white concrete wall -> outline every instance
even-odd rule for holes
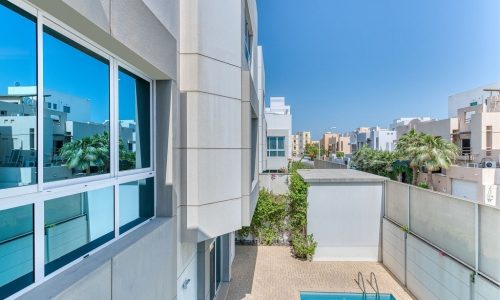
[[[226,1],[222,0],[208,1],[180,1],[180,72],[179,87],[181,91],[181,137],[178,149],[182,166],[180,177],[182,181],[180,198],[181,212],[184,217],[182,235],[184,241],[201,241],[239,229],[241,225],[242,178],[242,112],[244,108],[242,104],[242,27],[244,23],[244,3],[240,1]],[[214,217],[222,214],[229,217],[223,219]]]
[[[405,250],[405,232],[399,227],[388,221],[384,219],[383,222],[383,233],[382,254],[383,263],[395,276],[398,280],[404,284],[405,280],[405,263],[406,257]]]
[[[283,195],[288,194],[289,190],[288,189],[289,174],[272,174],[266,173],[259,175],[260,187],[265,189],[275,194],[279,195]]]
[[[308,233],[313,235],[318,244],[313,260],[318,261],[379,261],[380,251],[380,241],[382,209],[382,200],[383,190],[382,183],[374,184],[321,184],[311,183],[308,192],[308,208],[307,215],[308,225],[307,229]]]
[[[413,236],[409,236],[407,240],[407,286],[418,299],[468,299],[470,296],[470,275],[472,271],[464,267],[453,260],[445,256],[441,256],[438,251],[430,247]]]
[[[500,288],[487,280],[480,276],[475,276],[475,282],[471,283],[471,275],[473,271],[449,257],[410,234],[405,241],[405,234],[399,227],[384,219],[383,226],[383,263],[404,286],[406,277],[406,286],[414,296],[420,299],[500,299]]]

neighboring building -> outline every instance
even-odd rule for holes
[[[296,135],[291,135],[290,137],[292,152],[292,156],[294,157],[299,156],[298,149],[298,136]]]
[[[354,131],[350,133],[349,132],[350,139],[351,149],[353,153],[360,149],[369,143],[370,132],[370,128],[368,127],[359,127]]]
[[[500,207],[499,197],[500,193],[500,90],[489,89],[488,93],[493,95],[481,99],[481,104],[475,103],[458,109],[453,118],[421,122],[415,119],[405,126],[398,126],[397,131],[398,137],[413,128],[419,132],[441,137],[457,145],[459,149],[459,154],[454,165],[448,169],[433,174],[434,188],[438,191],[486,204]],[[458,97],[449,97],[450,107],[455,105]],[[420,173],[419,181],[426,181],[427,174]]]
[[[393,151],[395,148],[395,141],[397,140],[397,136],[396,131],[382,128],[378,127],[363,127],[357,128],[355,132],[350,133],[350,141],[352,153],[366,146],[372,149],[386,151]]]
[[[270,106],[265,108],[265,118],[267,125],[267,171],[276,171],[288,167],[288,161],[292,154],[292,144],[290,140],[292,129],[292,118],[290,106],[285,104],[285,97],[270,97]]]
[[[325,134],[324,132],[320,140],[320,148],[327,151],[328,152],[334,152],[335,148],[336,139],[340,136],[339,135],[338,133],[326,132]]]
[[[409,130],[414,129],[419,132],[422,132],[434,136],[438,136],[444,139],[451,141],[453,140],[453,135],[458,129],[458,118],[448,118],[450,119],[436,120],[434,119],[426,121],[421,121],[417,119],[413,120],[406,125],[401,125],[396,128],[397,139],[402,138],[400,137],[409,131]]]
[[[3,80],[16,86],[0,85],[0,298],[42,299],[47,298],[70,299],[212,299],[231,278],[231,267],[234,256],[234,232],[250,223],[259,191],[258,172],[266,166],[260,154],[265,141],[266,124],[262,121],[265,84],[262,50],[257,47],[258,36],[256,1],[182,1],[178,0],[152,1],[54,1],[10,0],[0,2],[0,26],[10,29],[2,32],[0,48],[18,50],[0,60],[0,70]],[[288,106],[289,130],[283,135],[287,140],[291,133],[291,117]]]
[[[400,126],[405,126],[409,124],[411,122],[415,120],[422,122],[424,122],[433,120],[435,120],[429,117],[405,117],[403,118],[395,119],[391,125],[390,126],[390,130],[395,130]]]
[[[395,144],[397,137],[396,131],[391,130],[378,127],[374,127],[370,129],[370,136],[368,144],[369,147],[376,150],[387,151],[393,151],[395,148]]]
[[[297,139],[298,153],[299,156],[303,155],[305,150],[306,145],[311,143],[311,133],[308,131],[300,131],[302,132],[298,132],[295,134]]]
[[[335,145],[335,153],[341,151],[339,152],[343,152],[345,154],[351,154],[351,147],[350,140],[350,136],[340,135],[334,143]]]
[[[500,82],[496,82],[491,84],[486,85],[450,96],[448,98],[448,117],[451,118],[457,117],[457,111],[461,108],[483,104],[486,98],[493,95],[493,92],[489,89],[498,89],[500,86]]]

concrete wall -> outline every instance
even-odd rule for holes
[[[311,183],[308,191],[307,232],[313,235],[318,244],[313,259],[317,261],[379,261],[381,254],[380,249],[383,185],[382,183]]]
[[[123,238],[100,251],[93,254],[39,286],[18,298],[21,299],[155,299],[176,299],[176,277],[170,270],[176,259],[175,249],[171,245],[175,245],[176,235],[175,219],[158,218],[131,232]]]
[[[399,281],[409,289],[411,293],[419,299],[500,299],[500,288],[496,286],[481,276],[475,276],[475,282],[471,283],[471,275],[473,271],[447,256],[416,237],[410,234],[405,238],[406,234],[402,231],[400,227],[384,219],[383,228],[383,263],[395,276]]]
[[[249,150],[243,132],[249,130],[248,123],[241,118],[244,111],[246,119],[250,113],[250,103],[243,104],[242,71],[244,67],[243,57],[243,28],[246,6],[246,1],[226,1],[222,0],[208,1],[180,1],[180,71],[179,87],[181,91],[180,111],[181,117],[181,136],[178,151],[182,173],[178,175],[181,182],[180,206],[182,214],[185,218],[182,225],[182,236],[184,241],[196,242],[206,240],[239,229],[241,225],[243,170]],[[224,219],[215,217],[221,215],[228,216]],[[252,183],[245,180],[245,187]],[[256,20],[251,20],[252,24],[256,24]]]
[[[384,219],[383,222],[383,230],[382,234],[383,238],[382,243],[382,253],[383,263],[392,273],[398,280],[404,284],[406,280],[405,268],[406,260],[406,249],[405,238],[406,240],[405,232],[401,230],[401,228],[388,221]]]
[[[178,7],[178,0],[170,0],[164,1],[158,0],[136,1],[107,0],[99,1],[57,0],[51,1],[29,0],[34,4],[38,6],[63,22],[74,28],[95,42],[106,48],[140,69],[155,79],[175,79],[177,75],[177,43],[179,14],[175,8]]]
[[[347,165],[319,159],[315,159],[314,164],[314,168],[319,169],[347,169]]]
[[[288,194],[289,190],[288,189],[289,178],[289,174],[283,174],[279,173],[273,174],[266,173],[264,174],[260,174],[259,176],[260,188],[264,188],[271,192],[275,194],[280,195]]]

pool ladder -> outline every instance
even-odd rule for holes
[[[375,292],[375,299],[378,300],[380,299],[380,295],[377,280],[375,275],[373,271],[370,274],[370,279],[368,280],[367,281],[372,288]],[[362,298],[365,299],[367,298],[367,295],[363,276],[361,272],[358,272],[358,278],[354,280],[357,284],[358,286],[361,290],[363,295]]]
[[[375,299],[378,300],[380,299],[380,295],[377,281],[376,277],[373,271],[372,273],[371,271],[370,275],[370,279],[368,280],[367,281],[372,288],[375,292],[376,294]]]
[[[358,276],[357,281],[355,278],[354,280],[357,284],[360,289],[361,289],[362,293],[362,299],[366,299],[366,291],[365,287],[364,280],[363,276],[361,272],[358,272]]]

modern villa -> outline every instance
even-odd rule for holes
[[[0,50],[12,49],[12,53],[0,58],[0,228],[0,298],[43,299],[214,299],[231,278],[231,264],[234,257],[234,232],[250,222],[257,201],[259,169],[264,167],[262,156],[265,144],[263,59],[262,48],[258,48],[257,10],[255,1],[62,1],[0,0],[0,24],[2,28]]]

